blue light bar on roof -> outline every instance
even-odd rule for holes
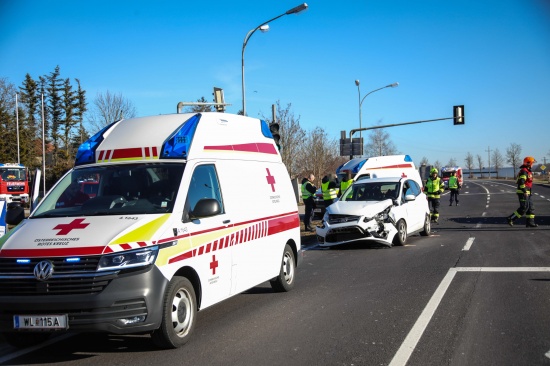
[[[121,121],[119,120],[108,125],[102,129],[86,141],[87,142],[82,143],[78,149],[75,160],[75,166],[93,163],[96,161],[95,156],[95,152],[98,147],[101,143],[103,141],[105,132],[106,132],[119,122]]]
[[[405,155],[404,161],[409,162],[413,162],[412,158],[408,155]]]
[[[260,120],[261,125],[261,129],[262,133],[265,137],[272,138],[273,140],[273,137],[270,129],[268,124],[264,120]]]
[[[166,139],[161,149],[160,158],[171,159],[187,159],[190,147],[199,121],[201,117],[201,114],[196,114],[183,123],[175,132]]]
[[[368,158],[362,161],[358,164],[352,169],[352,173],[357,174],[362,167],[366,162],[368,159]]]

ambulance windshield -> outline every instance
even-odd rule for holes
[[[72,170],[59,182],[37,208],[30,218],[68,216],[122,215],[171,213],[175,202],[185,165],[181,163],[140,163],[138,164],[126,164],[103,166],[90,166]]]

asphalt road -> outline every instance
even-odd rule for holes
[[[459,365],[550,365],[550,188],[538,185],[534,191],[538,228],[526,228],[520,219],[514,227],[508,227],[505,218],[518,207],[513,182],[476,180],[466,182],[460,197],[460,206],[448,206],[448,193],[442,197],[440,222],[429,237],[412,236],[405,247],[387,248],[357,245],[328,249],[316,247],[314,234],[303,235],[303,245],[306,249],[303,265],[298,268],[298,283],[290,293],[274,293],[267,283],[200,312],[194,335],[188,345],[176,350],[162,351],[154,348],[146,335],[135,336],[77,335],[13,356],[11,349],[3,349],[0,364],[81,365],[141,365],[162,364],[211,365]]]

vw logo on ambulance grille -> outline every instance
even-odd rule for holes
[[[34,268],[34,275],[37,279],[41,281],[45,281],[52,277],[53,273],[53,263],[49,261],[40,261]]]

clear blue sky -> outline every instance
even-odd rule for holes
[[[324,128],[331,138],[339,139],[341,131],[359,128],[359,99],[355,79],[361,80],[361,97],[369,92],[397,81],[400,87],[383,89],[369,95],[362,104],[362,127],[450,117],[453,105],[465,104],[466,126],[453,126],[451,120],[385,129],[400,152],[411,155],[417,164],[423,157],[446,164],[452,157],[462,166],[467,152],[482,156],[485,165],[489,150],[499,149],[503,156],[511,143],[523,145],[522,155],[533,155],[539,162],[550,161],[550,2],[546,0],[418,0],[360,0],[343,2],[311,0],[305,13],[284,16],[272,22],[268,33],[254,32],[245,50],[246,107],[248,116],[271,115],[271,104],[279,100],[284,107],[290,102],[304,129]],[[179,101],[195,101],[201,97],[211,99],[213,86],[223,87],[229,113],[241,110],[241,53],[244,37],[250,30],[300,4],[300,0],[254,1],[102,1],[56,1],[0,0],[0,76],[19,87],[28,72],[34,79],[52,72],[58,64],[63,78],[79,78],[91,104],[98,92],[120,93],[135,104],[139,116],[174,113]]]

